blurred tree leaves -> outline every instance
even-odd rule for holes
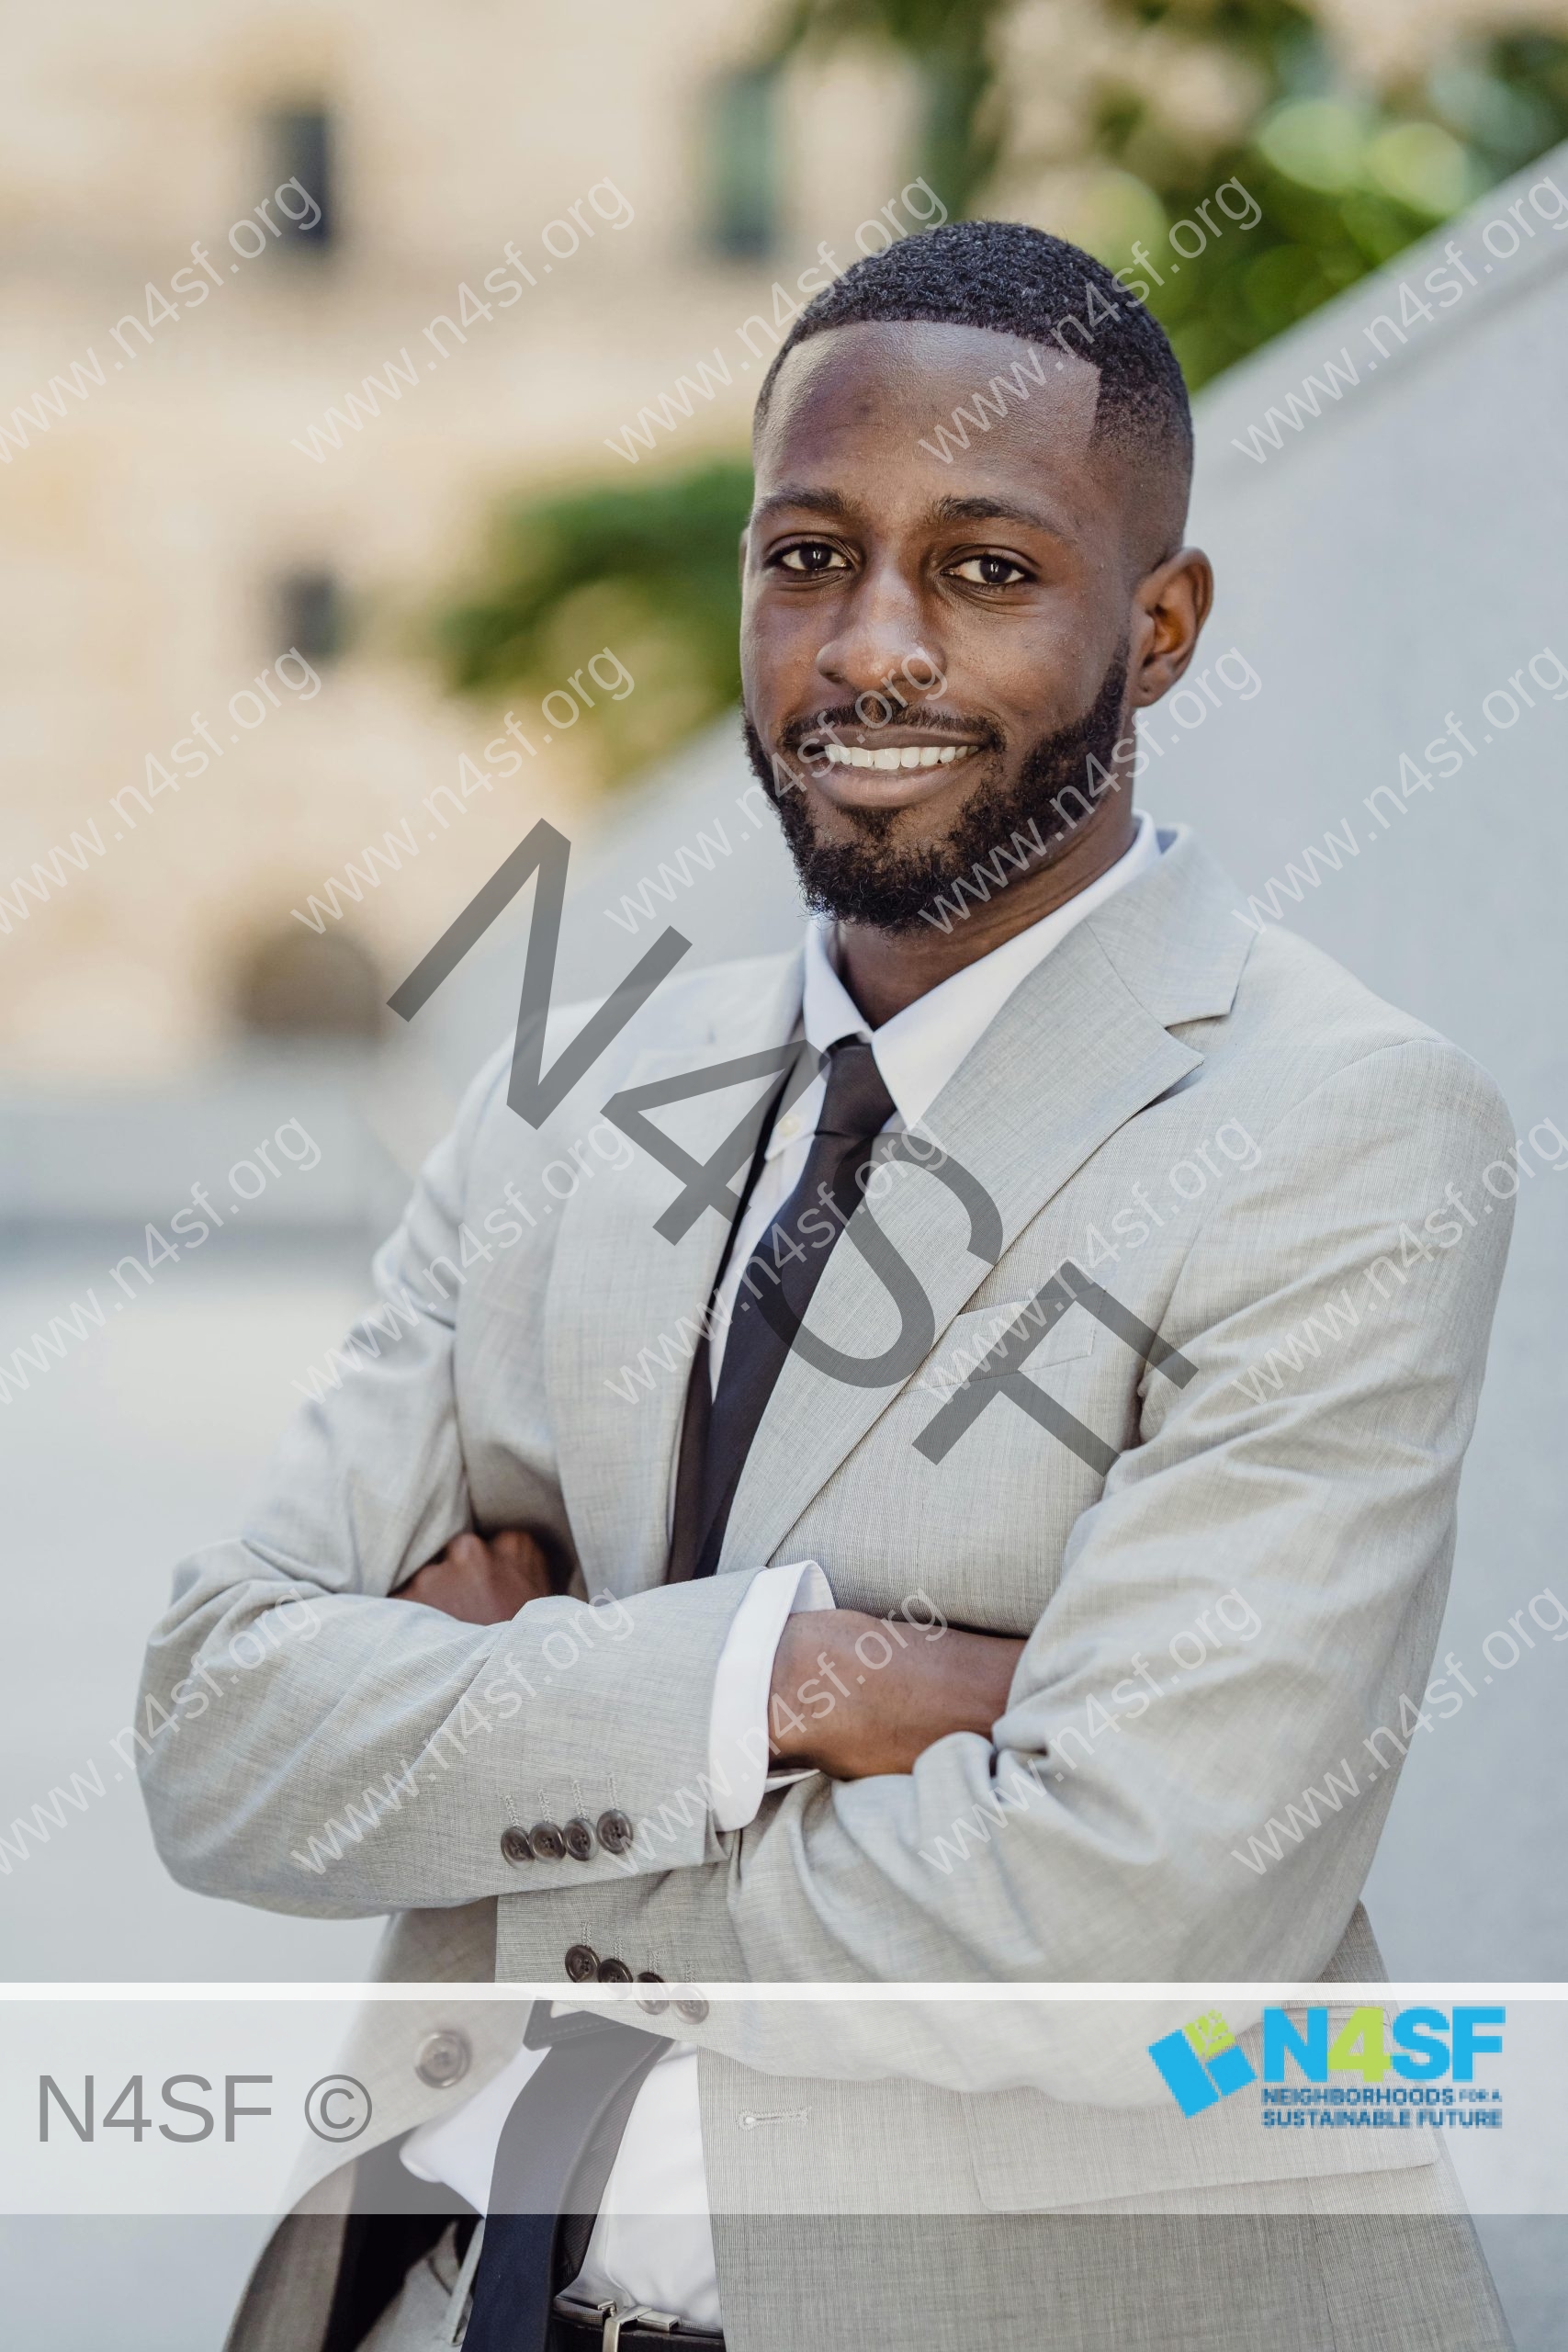
[[[1115,215],[1143,209],[1146,247],[1185,220],[1219,187],[1237,180],[1259,209],[1245,233],[1232,221],[1150,287],[1149,305],[1166,326],[1193,389],[1271,339],[1568,135],[1568,44],[1550,34],[1527,32],[1452,46],[1422,78],[1382,91],[1349,84],[1313,16],[1292,0],[1105,0],[1134,37],[1124,68],[1102,68],[1095,96],[1094,150],[1107,168],[1102,216],[1078,224],[1079,239],[1115,267],[1131,262],[1132,232]],[[1239,135],[1214,138],[1162,98],[1159,63],[1199,60],[1219,50],[1246,69],[1252,92],[1250,117]]]
[[[460,690],[551,692],[603,647],[614,650],[637,683],[621,702],[596,696],[594,720],[608,781],[657,757],[739,699],[739,537],[751,501],[751,468],[737,458],[514,502],[501,514],[489,589],[445,616],[440,633],[453,684]]]
[[[1149,285],[1148,304],[1168,328],[1193,390],[1257,348],[1568,135],[1568,42],[1543,29],[1450,44],[1423,77],[1381,90],[1351,81],[1325,30],[1301,0],[1100,0],[1092,10],[955,0],[792,0],[783,20],[783,46],[811,47],[876,34],[916,60],[934,97],[924,172],[953,215],[984,209],[983,195],[1000,167],[1010,191],[1068,170],[1077,181],[1070,219],[1052,218],[1050,199],[1031,213],[1118,268],[1129,265],[1135,238],[1155,248],[1221,185],[1236,179],[1260,209],[1245,233],[1233,222]],[[1066,85],[1040,132],[1033,85],[1044,79]]]
[[[1146,299],[1168,332],[1193,389],[1254,351],[1568,135],[1568,43],[1544,28],[1451,42],[1423,73],[1381,88],[1351,78],[1325,29],[1301,0],[785,0],[758,50],[758,74],[776,71],[795,54],[881,40],[916,62],[929,94],[919,168],[956,218],[987,209],[1035,218],[1124,268],[1139,241],[1159,266]],[[737,537],[750,501],[750,469],[739,458],[515,502],[502,516],[488,589],[445,617],[440,639],[457,688],[547,693],[603,646],[614,650],[638,682],[622,704],[601,700],[592,719],[612,779],[658,757],[739,697]],[[1182,226],[1208,201],[1210,230],[1198,252]],[[1170,266],[1170,227],[1181,230],[1179,267]]]

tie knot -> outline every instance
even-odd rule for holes
[[[871,1043],[860,1037],[845,1037],[829,1046],[824,1100],[816,1132],[863,1141],[877,1135],[894,1114],[895,1105],[878,1069]]]

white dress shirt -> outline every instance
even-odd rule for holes
[[[574,2292],[590,2301],[649,2305],[716,2333],[722,2326],[703,2154],[695,2050],[673,2044],[644,2081],[631,2111]],[[1153,865],[1161,851],[1153,820],[1140,812],[1133,844],[1117,863],[1069,901],[923,995],[873,1033],[846,990],[834,965],[832,922],[812,922],[806,942],[799,1030],[820,1053],[844,1036],[868,1037],[897,1114],[889,1126],[915,1128],[1021,981],[1089,913]],[[817,1562],[767,1568],[754,1578],[719,1655],[710,1716],[708,1757],[716,1828],[736,1830],[754,1819],[767,1785],[768,1702],[774,1656],[784,1621],[792,1612],[834,1606],[827,1578]],[[403,2143],[402,2161],[420,2178],[446,2183],[483,2213],[502,2128],[520,2091],[547,2053],[524,2050],[490,2084],[449,2115],[419,2129]],[[826,1088],[820,1075],[774,1126],[714,1303],[710,1343],[711,1375],[716,1387],[730,1317],[749,1258],[802,1177]]]

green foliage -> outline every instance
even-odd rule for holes
[[[1201,47],[1220,43],[1247,64],[1257,96],[1245,135],[1218,147],[1187,133],[1151,89],[1109,76],[1099,96],[1096,151],[1132,182],[1117,191],[1123,209],[1134,211],[1141,190],[1152,218],[1168,224],[1192,219],[1194,206],[1234,179],[1255,201],[1260,215],[1245,232],[1232,222],[1176,269],[1145,235],[1166,282],[1150,286],[1148,303],[1168,329],[1191,386],[1197,387],[1317,308],[1568,134],[1568,43],[1543,34],[1521,34],[1450,51],[1420,85],[1381,94],[1346,88],[1312,16],[1290,0],[1110,0],[1130,28],[1156,28]],[[1091,245],[1112,266],[1130,263],[1132,235],[1111,225]]]
[[[1381,93],[1349,89],[1314,13],[1296,0],[1101,0],[1102,15],[1128,35],[1089,96],[1085,152],[1038,160],[1108,165],[1100,226],[1075,232],[1113,267],[1130,264],[1134,236],[1151,245],[1221,185],[1236,178],[1261,210],[1246,233],[1230,224],[1196,256],[1159,264],[1165,283],[1149,282],[1148,303],[1166,326],[1194,389],[1314,310],[1568,134],[1568,42],[1530,30],[1453,49],[1420,86]],[[998,156],[1010,153],[1010,95],[998,68],[999,37],[1010,10],[994,0],[795,0],[783,20],[779,51],[875,34],[918,61],[932,95],[924,171],[954,216],[976,209]],[[1252,94],[1247,120],[1220,143],[1183,122],[1172,67],[1206,55],[1243,73]]]
[[[744,460],[728,460],[516,502],[501,517],[489,591],[448,614],[440,628],[453,684],[461,690],[513,690],[546,695],[602,646],[614,650],[638,683],[624,701],[595,706],[607,776],[613,779],[650,759],[739,700],[739,536],[750,506],[751,473]]]

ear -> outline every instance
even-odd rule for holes
[[[1130,638],[1129,707],[1142,708],[1158,701],[1179,682],[1190,662],[1213,601],[1213,573],[1207,556],[1198,548],[1182,548],[1142,579],[1134,594]]]

